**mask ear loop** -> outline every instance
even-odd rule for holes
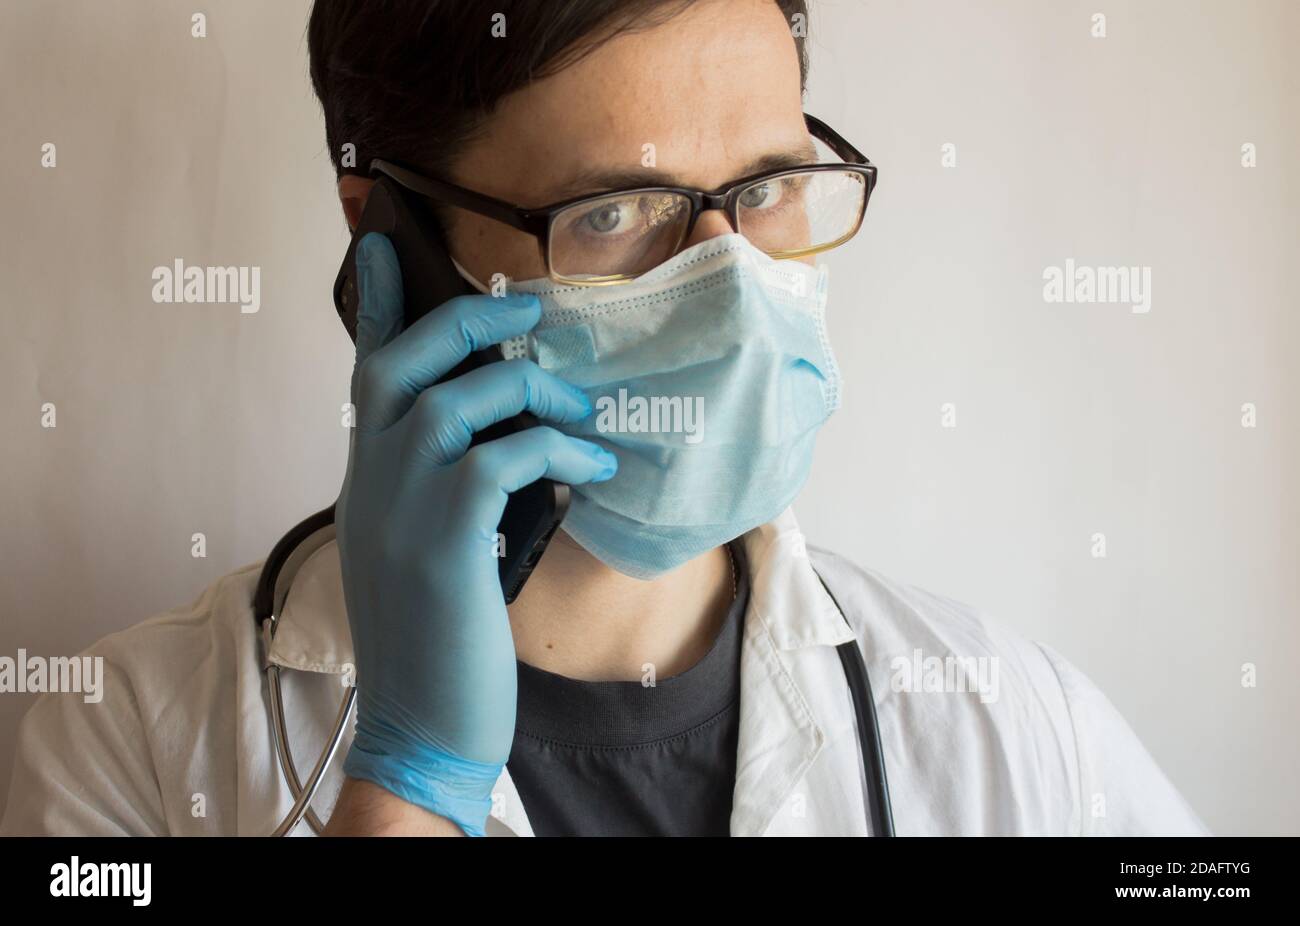
[[[538,354],[534,337],[530,331],[527,335],[516,336],[504,341],[499,345],[504,359],[528,358],[536,362]],[[452,256],[448,255],[451,262],[459,274],[471,285],[482,294],[492,297],[492,292],[471,274]]]
[[[473,286],[481,293],[487,295],[491,295],[490,290],[479,281],[471,274],[453,257],[448,255],[451,262],[462,278]]]

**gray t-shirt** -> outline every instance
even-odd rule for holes
[[[730,545],[736,562],[737,595],[709,652],[689,670],[648,687],[637,681],[594,682],[571,679],[519,662],[517,727],[508,767],[535,835],[728,835],[734,783],[739,722],[740,646],[749,587],[748,571],[741,543]]]

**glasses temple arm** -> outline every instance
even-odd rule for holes
[[[516,207],[501,200],[434,178],[421,175],[396,164],[380,159],[374,159],[369,166],[372,174],[379,173],[389,177],[407,189],[436,202],[461,208],[502,222],[523,231],[532,231],[532,226]]]
[[[864,154],[824,122],[808,113],[804,113],[805,124],[812,135],[827,144],[837,156],[850,163],[873,166]]]

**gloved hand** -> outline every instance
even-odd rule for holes
[[[516,657],[494,550],[494,537],[509,493],[544,476],[569,485],[609,479],[616,471],[616,458],[598,446],[542,425],[469,448],[474,432],[527,409],[542,421],[577,422],[591,413],[591,405],[581,392],[526,359],[494,363],[434,386],[470,352],[529,331],[541,317],[536,297],[461,296],[439,306],[403,332],[403,293],[396,253],[386,237],[372,232],[359,242],[356,252],[360,301],[352,391],[356,414],[345,479],[336,507],[337,542],[356,662],[357,730],[343,769],[349,777],[369,780],[406,800],[453,821],[470,835],[481,835],[491,806],[491,791],[511,751],[516,715]]]

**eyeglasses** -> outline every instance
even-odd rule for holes
[[[800,258],[835,248],[853,237],[860,228],[877,176],[877,168],[844,138],[814,116],[804,116],[810,134],[828,146],[845,163],[820,163],[767,171],[747,176],[713,191],[671,186],[649,186],[582,196],[531,210],[377,159],[371,162],[371,171],[384,174],[406,188],[433,201],[474,212],[530,234],[537,238],[548,276],[557,282],[580,285],[603,285],[627,282],[678,254],[704,210],[722,210],[727,216],[732,228],[770,256],[779,259]]]

